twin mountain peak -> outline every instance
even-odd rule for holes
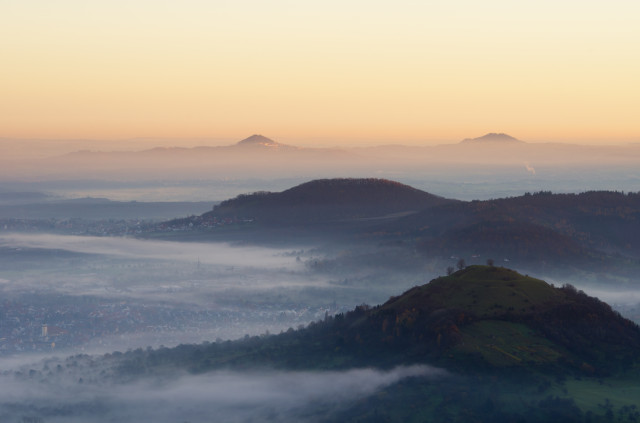
[[[523,141],[504,133],[488,133],[480,137],[472,138],[466,138],[459,143],[463,144],[469,144],[506,143],[523,143]],[[235,145],[240,146],[254,146],[277,147],[287,146],[257,133],[253,135],[240,141]]]

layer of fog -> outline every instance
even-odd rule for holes
[[[608,289],[599,288],[592,286],[582,286],[577,283],[576,288],[584,291],[588,295],[599,298],[600,300],[612,305],[631,305],[640,304],[640,291],[636,290],[623,290],[614,288]]]
[[[283,256],[284,251],[255,247],[249,247],[245,246],[236,248],[227,244],[215,243],[182,243],[163,241],[152,241],[127,238],[76,236],[45,234],[14,234],[0,234],[0,246],[11,246],[21,248],[55,249],[90,254],[96,254],[145,259],[173,260],[193,263],[199,261],[206,264],[254,268],[258,267],[270,269],[281,268],[299,269],[299,265],[290,257]]]
[[[62,139],[22,139],[0,138],[0,152],[4,158],[12,160],[25,160],[37,158],[49,158],[80,151],[111,151],[132,152],[161,147],[172,147],[178,144],[185,147],[228,145],[235,140],[228,138],[180,138],[133,138],[116,140]]]
[[[59,199],[70,199],[91,197],[96,198],[107,198],[114,201],[139,201],[143,202],[174,201],[220,201],[235,197],[239,194],[258,191],[281,191],[309,180],[302,175],[297,177],[272,179],[266,178],[220,178],[177,180],[169,180],[165,179],[146,181],[135,180],[121,181],[88,179],[76,180],[43,180],[27,182],[23,181],[3,181],[1,189],[6,192],[21,193],[44,193]]]
[[[576,193],[593,190],[637,191],[640,181],[640,173],[632,169],[614,168],[603,171],[595,171],[591,169],[551,169],[535,166],[535,176],[522,164],[518,164],[508,169],[496,170],[460,168],[434,171],[429,168],[388,170],[376,169],[365,171],[346,169],[334,172],[302,173],[284,177],[263,175],[252,177],[248,175],[175,180],[160,178],[156,180],[144,181],[77,180],[69,181],[43,180],[30,182],[16,181],[3,182],[3,189],[15,192],[40,192],[67,199],[91,197],[106,198],[116,201],[135,201],[158,202],[175,201],[212,202],[221,201],[243,194],[259,191],[279,192],[313,179],[338,177],[383,178],[394,180],[443,197],[464,200],[482,200],[522,195],[526,192],[549,191],[556,193]]]
[[[406,378],[420,377],[427,383],[434,383],[448,374],[442,369],[422,366],[399,367],[386,371],[371,369],[355,369],[338,372],[284,372],[271,370],[242,372],[230,371],[218,371],[202,375],[185,375],[163,379],[146,379],[126,384],[108,382],[103,379],[92,379],[72,370],[68,375],[23,372],[19,377],[10,372],[0,378],[0,415],[3,419],[40,418],[47,422],[89,422],[96,423],[117,421],[121,422],[148,421],[163,423],[188,421],[192,423],[216,421],[234,422],[257,421],[315,421],[329,416],[343,405],[368,396],[380,389]]]
[[[41,234],[2,234],[0,238],[0,294],[7,303],[0,316],[6,323],[0,334],[0,355],[55,351],[59,354],[74,354],[80,352],[104,353],[139,348],[177,345],[281,332],[322,319],[326,313],[333,314],[347,311],[362,303],[378,304],[417,284],[426,283],[429,275],[406,273],[401,269],[384,271],[357,263],[337,266],[335,271],[316,271],[311,264],[322,260],[322,253],[313,249],[289,250],[202,243],[151,241],[111,237],[87,237]],[[40,335],[43,324],[52,326],[48,336]]]
[[[384,280],[385,292],[381,294],[366,285],[368,276],[379,274],[379,270],[355,263],[340,267],[338,272],[316,273],[308,265],[322,259],[327,252],[302,247],[294,250],[213,243],[155,241],[118,237],[102,237],[16,233],[0,235],[0,247],[12,252],[12,258],[8,258],[0,272],[1,287],[6,290],[27,292],[50,291],[78,296],[85,295],[199,304],[206,300],[206,304],[219,303],[214,297],[222,295],[239,298],[243,295],[261,295],[264,300],[283,294],[276,289],[287,289],[299,296],[301,290],[310,291],[308,299],[319,301],[319,290],[331,289],[331,293],[321,300],[333,302],[347,298],[358,303],[385,300],[390,295],[395,295],[409,283],[400,283],[403,269],[398,268],[395,286]],[[424,283],[428,275],[423,274],[411,282]],[[349,254],[347,245],[343,250],[334,250],[334,254]],[[364,251],[360,245],[358,252]]]
[[[557,287],[567,284],[573,285],[577,289],[610,305],[621,305],[625,306],[634,305],[640,305],[640,289],[623,283],[615,284],[608,282],[599,281],[595,276],[588,279],[589,280],[573,277],[559,278],[543,274],[536,274],[531,270],[529,274]]]
[[[281,288],[294,292],[301,289],[328,288],[329,281],[309,273],[299,255],[302,251],[246,246],[235,246],[223,243],[203,243],[154,241],[117,237],[99,237],[44,234],[2,234],[0,238],[0,247],[17,250],[16,263],[21,254],[32,258],[20,268],[4,277],[0,271],[4,291],[25,292],[52,292],[78,296],[90,295],[105,298],[139,300],[148,302],[228,307],[230,302],[250,301],[252,296],[261,295],[267,300]],[[68,256],[61,252],[71,252]]]

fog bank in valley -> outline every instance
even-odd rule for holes
[[[22,234],[17,233],[0,235],[0,246],[12,246],[18,248],[29,248],[54,249],[89,254],[97,254],[129,258],[171,260],[193,263],[199,261],[205,264],[248,267],[274,268],[299,268],[291,258],[282,256],[285,251],[246,246],[235,248],[227,244],[215,243],[182,243],[163,241],[152,241],[129,238],[80,236],[45,234]]]
[[[4,233],[0,235],[0,292],[4,301],[0,316],[5,323],[0,334],[0,356],[30,353],[74,354],[80,352],[101,353],[148,347],[171,346],[285,331],[334,314],[347,311],[362,303],[378,304],[414,285],[427,282],[428,274],[398,273],[393,277],[377,268],[353,264],[337,266],[335,271],[324,271],[327,252],[302,246],[292,250],[211,243],[152,241],[118,237],[100,237],[41,234]]]
[[[47,362],[47,369],[54,369],[50,374],[23,368],[21,373],[6,372],[0,379],[0,417],[4,421],[42,417],[46,423],[71,422],[104,423],[116,421],[123,422],[153,421],[158,423],[205,422],[215,421],[242,422],[271,420],[280,421],[313,421],[329,416],[343,405],[367,396],[380,389],[410,377],[419,377],[429,384],[448,376],[444,370],[423,365],[396,368],[386,371],[365,368],[331,372],[286,372],[271,370],[239,372],[235,371],[218,371],[200,375],[173,375],[168,378],[143,379],[125,383],[103,379],[92,379],[90,374],[76,369],[57,371],[54,362]]]

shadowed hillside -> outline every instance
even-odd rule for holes
[[[401,296],[390,300],[372,313],[373,319],[390,322],[388,327],[394,335],[409,345],[424,336],[425,331],[435,337],[437,345],[465,357],[464,363],[474,360],[493,367],[514,366],[556,365],[569,366],[590,373],[605,373],[629,366],[637,359],[633,351],[640,346],[640,329],[633,323],[623,318],[608,305],[575,289],[570,284],[559,288],[506,268],[490,266],[470,266],[447,277],[442,277],[408,291]]]
[[[394,214],[411,213],[435,206],[454,202],[399,183],[383,179],[321,179],[302,184],[279,193],[261,192],[239,196],[221,203],[210,212],[202,216],[204,221],[216,218],[232,217],[254,219],[259,222],[294,224],[313,222],[323,222],[350,219],[376,218]]]
[[[555,194],[544,192],[503,199],[453,203],[426,210],[379,228],[390,233],[400,233],[400,236],[416,238],[423,249],[431,254],[452,254],[463,255],[480,254],[484,257],[518,257],[529,260],[550,261],[560,259],[580,262],[614,253],[635,258],[640,251],[640,240],[636,235],[640,230],[640,194],[603,191],[596,191],[577,194]]]

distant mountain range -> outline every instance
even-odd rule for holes
[[[472,175],[484,175],[489,169],[493,174],[508,171],[521,178],[529,179],[543,168],[546,175],[570,172],[577,167],[592,170],[614,166],[618,169],[637,166],[640,161],[640,145],[612,146],[588,146],[554,143],[525,143],[507,134],[491,133],[477,138],[466,139],[459,143],[430,146],[409,146],[395,145],[360,148],[349,147],[335,148],[318,148],[300,147],[281,143],[262,135],[253,135],[234,144],[215,147],[171,148],[161,147],[134,152],[107,152],[81,151],[61,156],[4,166],[2,178],[92,179],[131,180],[227,178],[283,178],[302,177],[312,179],[321,177],[375,175],[395,175],[418,178],[468,178]]]

